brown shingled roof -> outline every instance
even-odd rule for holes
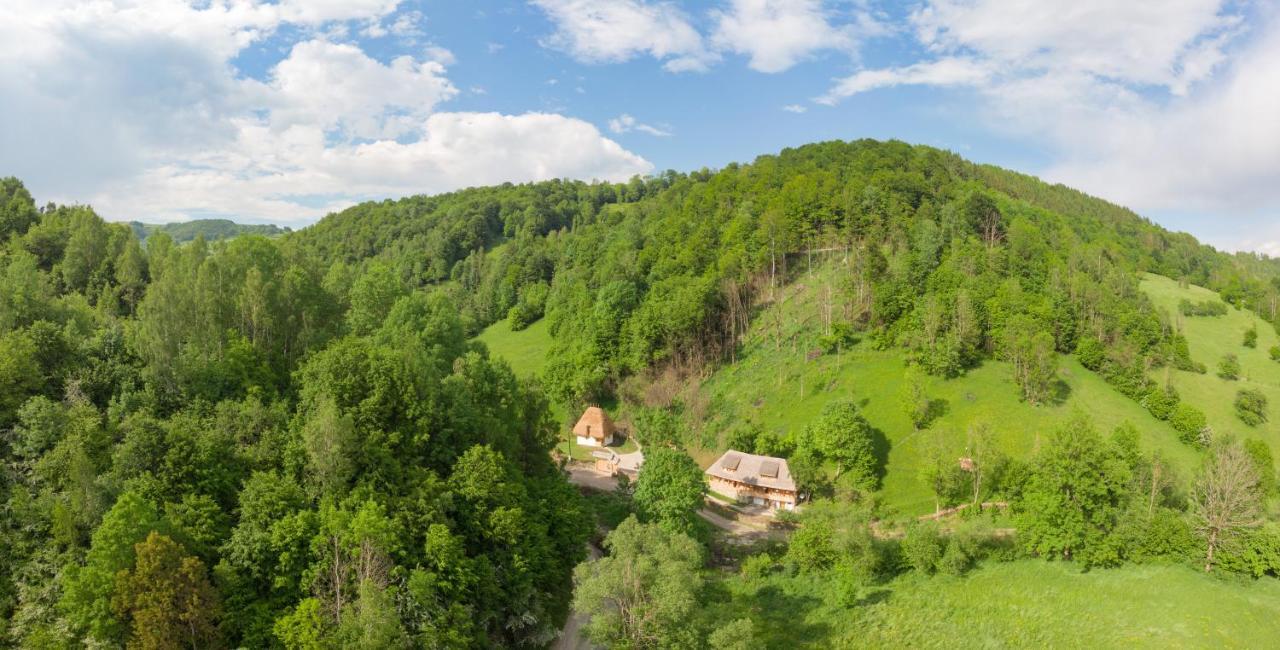
[[[707,475],[734,482],[780,490],[795,492],[796,486],[785,459],[745,453],[729,449],[720,459],[705,470]]]
[[[599,407],[593,406],[586,409],[573,429],[574,436],[594,438],[598,440],[603,440],[615,434],[616,428],[605,412]]]

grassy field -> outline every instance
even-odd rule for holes
[[[1218,294],[1202,287],[1192,286],[1184,288],[1169,278],[1147,274],[1142,278],[1141,287],[1157,306],[1167,312],[1171,321],[1187,336],[1192,359],[1208,366],[1207,374],[1160,370],[1153,376],[1160,381],[1169,380],[1177,389],[1182,399],[1205,412],[1208,423],[1218,435],[1229,434],[1239,438],[1257,437],[1266,440],[1274,450],[1280,451],[1280,417],[1275,414],[1280,405],[1280,363],[1269,359],[1268,350],[1280,340],[1273,328],[1250,313],[1228,306],[1228,314],[1217,317],[1183,317],[1178,310],[1178,302],[1184,298],[1192,301],[1221,300]],[[1237,390],[1251,388],[1262,391],[1268,398],[1272,416],[1269,421],[1257,427],[1248,427],[1236,417],[1233,405]],[[1216,375],[1218,361],[1227,353],[1238,355],[1242,371],[1241,378],[1235,381],[1224,380]],[[1258,333],[1257,348],[1247,348],[1242,344],[1244,332],[1256,324]]]
[[[1280,634],[1280,581],[1266,579],[1253,582],[1224,580],[1181,566],[1137,566],[1085,572],[1070,564],[1027,560],[984,565],[963,577],[907,575],[867,594],[861,603],[848,608],[835,600],[829,574],[791,577],[781,573],[757,580],[734,576],[717,583],[718,620],[751,616],[768,647],[1081,647],[1096,648],[1273,647]]]
[[[488,327],[475,338],[479,341],[485,343],[491,353],[506,360],[518,376],[525,377],[537,376],[545,366],[546,354],[552,343],[551,337],[546,319],[540,319],[523,330],[512,332],[508,321],[504,319]]]
[[[887,505],[903,514],[918,514],[933,511],[933,496],[919,475],[930,450],[940,445],[951,455],[962,456],[969,426],[980,421],[990,425],[1002,450],[1020,458],[1032,453],[1047,435],[1079,412],[1087,414],[1104,433],[1126,421],[1136,426],[1147,449],[1158,449],[1186,471],[1198,463],[1198,454],[1178,441],[1175,432],[1069,357],[1059,357],[1059,377],[1068,389],[1057,404],[1033,406],[1021,401],[1008,363],[989,361],[956,379],[925,378],[929,398],[939,401],[943,413],[925,431],[915,431],[900,405],[906,367],[902,350],[874,350],[865,342],[841,355],[824,355],[809,359],[823,328],[820,318],[827,282],[833,281],[833,269],[823,269],[803,277],[780,292],[779,299],[754,320],[736,364],[724,366],[703,382],[700,391],[710,415],[699,442],[710,450],[722,449],[724,433],[742,421],[752,421],[781,434],[800,428],[816,418],[825,404],[841,398],[858,401],[871,424],[884,432],[891,445],[883,493]],[[774,332],[782,330],[780,349]],[[701,454],[714,459],[715,452]]]

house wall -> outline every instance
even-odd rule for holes
[[[763,505],[791,510],[795,506],[797,499],[796,493],[790,491],[771,489],[734,481],[729,481],[719,477],[711,476],[708,481],[711,489],[727,496],[734,497],[743,502],[755,503],[754,498],[764,499],[767,503]]]

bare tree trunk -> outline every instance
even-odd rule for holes
[[[1205,569],[1206,572],[1211,572],[1212,570],[1214,560],[1215,548],[1217,543],[1218,531],[1215,529],[1210,532],[1208,542]]]

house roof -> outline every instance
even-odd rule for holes
[[[616,428],[602,408],[592,406],[587,408],[573,428],[574,435],[585,438],[594,438],[600,440],[604,440],[616,433]]]
[[[744,453],[734,450],[728,450],[713,464],[704,471],[707,475],[730,481],[768,488],[796,492],[796,486],[785,459]]]

